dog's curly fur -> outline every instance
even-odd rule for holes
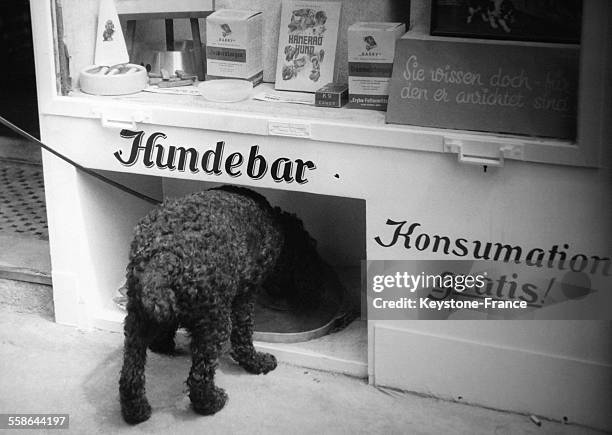
[[[258,288],[263,284],[276,297],[284,297],[292,306],[316,307],[321,298],[324,270],[328,267],[318,255],[314,241],[296,217],[270,205],[263,196],[244,188],[225,186],[165,202],[142,219],[137,226],[131,246],[127,274],[128,303],[124,329],[124,361],[119,384],[121,408],[124,420],[132,425],[150,418],[151,408],[146,398],[144,371],[147,347],[155,352],[170,353],[174,352],[174,336],[178,327],[184,327],[191,335],[192,366],[187,381],[193,409],[200,414],[212,414],[222,409],[227,399],[227,394],[213,383],[221,346],[230,338],[232,347],[231,356],[250,373],[264,374],[274,369],[278,363],[273,355],[255,351],[252,340],[254,304]]]

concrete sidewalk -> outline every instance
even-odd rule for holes
[[[538,427],[525,416],[495,411],[376,388],[368,385],[362,380],[280,364],[276,370],[265,376],[249,375],[227,357],[222,359],[217,377],[218,385],[226,389],[231,398],[225,408],[215,416],[203,417],[191,412],[184,384],[190,364],[186,341],[178,344],[183,351],[179,356],[169,357],[150,353],[147,369],[147,392],[154,413],[150,420],[135,427],[126,425],[121,419],[118,400],[118,375],[122,360],[122,334],[101,331],[82,331],[54,323],[50,315],[40,312],[45,303],[44,290],[41,297],[35,297],[29,305],[20,300],[18,306],[0,297],[0,413],[70,413],[70,432],[81,434],[142,433],[283,434],[517,434],[594,434],[598,432],[582,428],[545,421]],[[32,292],[20,287],[33,285],[0,279],[0,294]]]

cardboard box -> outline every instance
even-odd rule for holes
[[[207,48],[206,46],[207,68],[206,79],[236,78],[250,80],[255,86],[263,81],[262,35],[263,27],[262,13],[253,11],[224,9],[215,12],[207,17],[206,22]]]
[[[386,110],[388,101],[390,79],[392,74],[396,41],[406,32],[404,23],[358,22],[348,27],[349,93],[349,104],[351,108],[361,108],[379,110]]]
[[[275,89],[313,93],[323,85],[334,80],[334,71],[341,5],[339,2],[304,0],[283,0],[280,25]]]
[[[348,85],[343,83],[329,83],[315,92],[315,106],[322,107],[328,107],[339,108],[345,105],[348,100]]]

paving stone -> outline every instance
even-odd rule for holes
[[[2,204],[2,211],[0,215],[0,233],[12,233],[25,234],[48,241],[48,236],[43,177],[39,166],[4,160],[0,160],[0,204]]]

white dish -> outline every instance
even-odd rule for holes
[[[247,99],[250,95],[253,88],[253,83],[247,80],[235,79],[219,79],[202,82],[197,86],[199,91],[203,97],[210,101],[217,102],[237,102]]]
[[[107,75],[99,71],[102,68],[110,69],[107,67],[101,67],[92,65],[88,66],[81,71],[79,78],[80,87],[82,91],[89,94],[110,96],[117,95],[123,95],[135,93],[142,91],[147,85],[148,81],[148,77],[146,69],[140,65],[132,64],[127,64],[123,68],[130,68],[131,72],[123,74]]]

